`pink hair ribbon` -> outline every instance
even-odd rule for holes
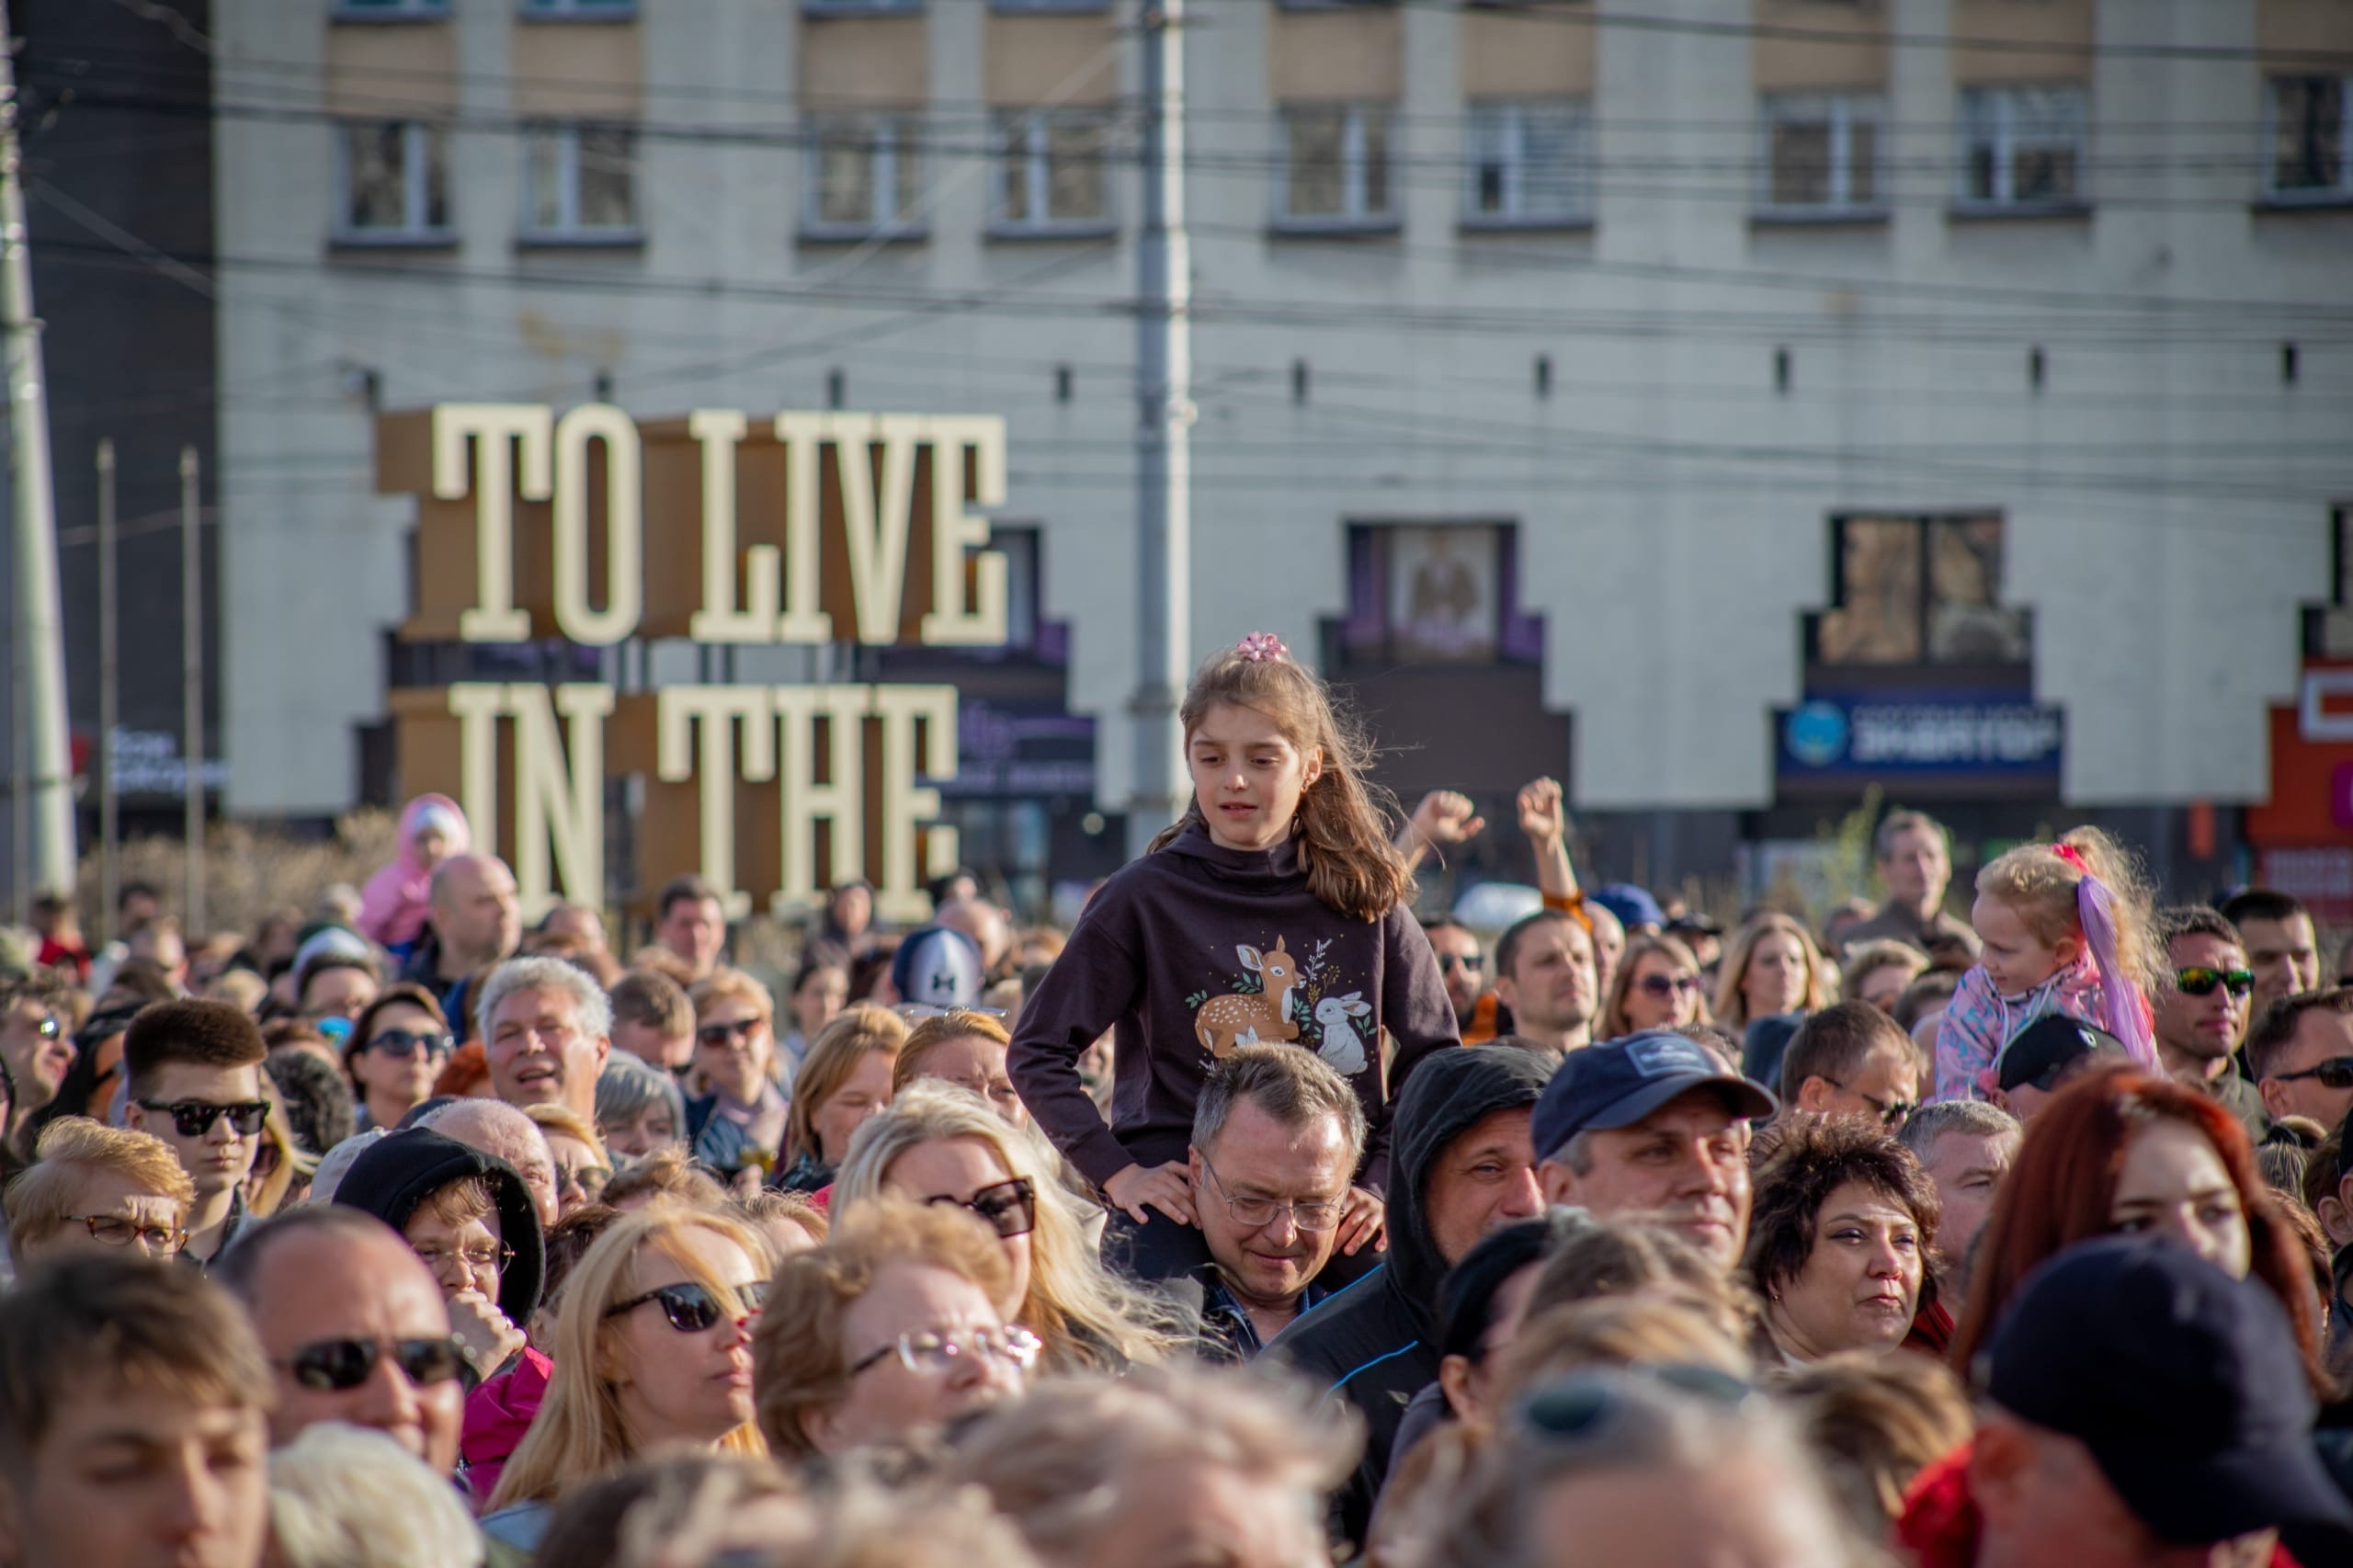
[[[2089,868],[2079,849],[2069,844],[2054,844],[2052,848],[2055,856],[2073,866],[2086,878],[2092,875]]]
[[[2158,1068],[2150,1018],[2138,987],[2120,962],[2113,896],[2104,883],[2088,867],[2080,851],[2071,845],[2054,845],[2054,853],[2082,873],[2076,892],[2079,920],[2101,982],[2100,1027],[2122,1042],[2136,1063],[2153,1069]]]
[[[1251,663],[1280,662],[1288,658],[1290,650],[1277,634],[1263,631],[1251,633],[1241,640],[1235,651],[1242,659]]]

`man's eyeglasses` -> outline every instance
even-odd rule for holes
[[[1484,970],[1484,955],[1475,954],[1467,955],[1445,953],[1437,956],[1438,966],[1442,974],[1450,973],[1459,969],[1469,973],[1479,973]]]
[[[388,1056],[404,1059],[413,1058],[421,1051],[430,1057],[444,1056],[455,1048],[449,1034],[420,1030],[398,1029],[383,1029],[371,1034],[367,1048]]]
[[[2245,969],[2219,970],[2204,967],[2186,967],[2175,971],[2176,988],[2185,995],[2201,997],[2211,994],[2219,985],[2225,988],[2232,996],[2245,997],[2252,992],[2255,977],[2252,971]]]
[[[1653,974],[1643,977],[1639,983],[1640,989],[1648,995],[1662,999],[1679,994],[1696,994],[1700,988],[1701,983],[1698,976],[1689,974],[1667,975]]]
[[[380,1360],[388,1358],[413,1386],[426,1387],[455,1380],[473,1363],[471,1350],[455,1335],[441,1338],[423,1337],[380,1341],[359,1338],[328,1339],[303,1346],[276,1364],[289,1370],[299,1386],[317,1392],[347,1392],[367,1381]]]
[[[1030,1177],[1017,1177],[977,1189],[969,1201],[944,1196],[930,1197],[926,1202],[969,1209],[988,1223],[1002,1240],[1029,1233],[1036,1228],[1036,1188]]]
[[[164,1102],[142,1099],[136,1102],[143,1110],[170,1116],[179,1137],[192,1139],[205,1135],[214,1123],[226,1116],[233,1131],[241,1138],[257,1134],[267,1119],[269,1106],[267,1101],[217,1103],[196,1101]]]
[[[83,1224],[91,1239],[103,1244],[119,1247],[138,1244],[149,1254],[175,1255],[187,1244],[188,1233],[178,1226],[146,1223],[119,1216],[97,1215],[64,1216],[66,1222]]]
[[[413,1249],[416,1257],[437,1275],[451,1261],[459,1261],[470,1274],[502,1273],[506,1266],[514,1260],[517,1253],[511,1245],[501,1244],[490,1246],[475,1245],[454,1250],[424,1245]]]
[[[2302,1071],[2270,1074],[2274,1079],[2284,1082],[2316,1077],[2324,1087],[2333,1090],[2353,1089],[2353,1055],[2328,1058]]]
[[[1042,1342],[1028,1330],[1017,1326],[999,1329],[979,1329],[961,1337],[931,1331],[918,1331],[902,1335],[851,1364],[847,1376],[854,1378],[893,1356],[909,1372],[919,1374],[946,1371],[966,1357],[995,1361],[1024,1372],[1036,1361]]]
[[[1856,1096],[1872,1108],[1885,1129],[1892,1131],[1900,1127],[1916,1108],[1913,1102],[1902,1099],[1884,1099],[1861,1091],[1835,1079],[1824,1079],[1838,1089]]]
[[[699,1026],[696,1031],[698,1044],[715,1049],[725,1047],[738,1040],[749,1041],[762,1026],[763,1021],[756,1017],[733,1020],[718,1021]]]
[[[1205,1156],[1201,1161],[1236,1223],[1256,1229],[1268,1225],[1288,1211],[1294,1225],[1302,1233],[1320,1233],[1336,1228],[1346,1211],[1346,1200],[1301,1200],[1285,1202],[1265,1198],[1233,1195]]]
[[[730,1310],[709,1287],[694,1280],[669,1284],[607,1308],[604,1316],[609,1318],[623,1315],[649,1303],[659,1303],[669,1326],[682,1334],[702,1333],[722,1321],[757,1313],[765,1296],[767,1282],[754,1280],[729,1287],[741,1310]]]

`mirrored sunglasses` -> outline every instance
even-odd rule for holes
[[[2203,967],[2187,967],[2175,971],[2176,988],[2186,995],[2201,997],[2211,994],[2219,986],[2225,988],[2231,995],[2244,997],[2251,993],[2255,979],[2252,971],[2244,969],[2220,970]]]

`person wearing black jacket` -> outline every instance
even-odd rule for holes
[[[356,1160],[335,1192],[334,1201],[369,1212],[401,1233],[433,1270],[449,1303],[453,1328],[472,1347],[485,1380],[523,1348],[523,1334],[539,1304],[545,1276],[544,1241],[535,1200],[520,1176],[509,1163],[427,1129],[412,1129],[389,1134]],[[456,1238],[420,1239],[420,1228],[451,1229],[445,1216],[465,1207],[463,1195],[454,1195],[456,1210],[443,1195],[467,1182],[478,1182],[491,1199],[491,1231],[497,1258],[495,1303],[483,1288],[481,1275],[457,1250]]]
[[[1504,1040],[1486,1046],[1435,1052],[1420,1065],[1396,1102],[1392,1156],[1386,1195],[1390,1246],[1385,1265],[1295,1322],[1268,1346],[1268,1355],[1292,1367],[1332,1398],[1345,1399],[1363,1415],[1368,1428],[1364,1458],[1334,1502],[1334,1526],[1341,1540],[1363,1541],[1405,1407],[1438,1373],[1437,1308],[1439,1281],[1489,1232],[1543,1212],[1529,1131],[1532,1110],[1559,1058]]]

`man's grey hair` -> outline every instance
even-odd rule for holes
[[[2009,1112],[1985,1102],[1971,1100],[1946,1100],[1927,1105],[1914,1110],[1896,1132],[1897,1141],[1925,1165],[1930,1160],[1937,1142],[1949,1132],[1976,1137],[2023,1136],[2023,1124]]]
[[[499,964],[483,985],[474,1012],[478,1036],[486,1048],[492,1038],[492,1020],[497,1008],[507,997],[520,992],[538,990],[559,991],[574,998],[579,1028],[591,1039],[608,1039],[612,1028],[612,1012],[609,1000],[592,976],[564,960],[544,956],[512,959]]]
[[[1190,1142],[1196,1149],[1210,1150],[1222,1131],[1237,1100],[1247,1099],[1287,1130],[1302,1130],[1321,1115],[1338,1119],[1347,1147],[1350,1170],[1361,1160],[1370,1128],[1361,1103],[1348,1082],[1313,1052],[1294,1045],[1261,1045],[1240,1047],[1212,1067],[1198,1099]]]
[[[291,1443],[268,1456],[271,1530],[281,1558],[291,1568],[389,1568],[421,1562],[472,1568],[484,1561],[482,1539],[451,1485],[385,1433],[334,1421],[310,1425]]]
[[[612,1051],[598,1076],[595,1098],[595,1119],[600,1127],[620,1127],[634,1122],[657,1103],[667,1108],[673,1119],[673,1136],[685,1142],[687,1123],[682,1093],[672,1074],[627,1051]]]
[[[1758,1393],[1732,1400],[1690,1392],[1641,1371],[1597,1369],[1539,1387],[1513,1412],[1500,1440],[1490,1445],[1456,1494],[1449,1519],[1434,1534],[1427,1568],[1522,1568],[1552,1561],[1540,1534],[1544,1496],[1553,1485],[1577,1478],[1643,1471],[1720,1473],[1733,1461],[1749,1461],[1768,1470],[1775,1492],[1794,1499],[1817,1526],[1810,1561],[1829,1568],[1859,1568],[1876,1560],[1852,1536],[1794,1423]],[[1581,1418],[1573,1433],[1554,1432],[1540,1425],[1542,1412],[1552,1403],[1573,1408]]]

